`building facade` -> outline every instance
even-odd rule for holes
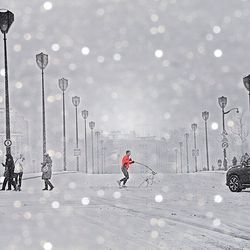
[[[23,154],[27,163],[30,159],[29,137],[29,131],[28,122],[23,116],[16,112],[12,110],[10,112],[11,135],[12,146],[11,147],[11,152],[14,158],[14,159],[19,156],[17,155]],[[5,161],[5,155],[6,149],[4,145],[4,142],[6,138],[5,131],[6,131],[5,118],[5,110],[4,108],[0,108],[0,161],[3,162]]]

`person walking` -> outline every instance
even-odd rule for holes
[[[13,185],[15,191],[17,191],[16,186],[16,184],[14,180],[14,167],[15,169],[14,161],[12,155],[8,153],[7,155],[6,153],[6,161],[4,165],[2,162],[2,164],[5,168],[4,176],[5,178],[3,183],[2,188],[1,190],[5,190],[7,184],[8,182],[8,189],[6,190],[12,190],[11,187]]]
[[[124,174],[124,178],[120,179],[122,180],[117,181],[117,182],[119,186],[120,187],[126,187],[126,183],[129,178],[129,175],[128,170],[131,164],[135,163],[134,162],[130,157],[131,155],[131,151],[129,150],[127,150],[125,155],[122,159],[122,165],[121,169],[123,174]],[[122,182],[124,184],[121,186]]]
[[[241,164],[245,166],[249,165],[250,163],[250,158],[248,154],[249,153],[244,153],[246,154],[242,155],[241,160]]]
[[[3,167],[5,168],[4,173],[3,177],[4,175],[4,179],[1,190],[4,191],[8,182],[9,177],[8,174],[8,169],[6,165],[2,163]]]
[[[17,190],[20,191],[21,191],[22,180],[23,172],[23,166],[25,158],[24,158],[22,154],[21,153],[19,157],[15,162],[15,167],[14,172],[15,178],[15,182],[17,186]]]
[[[50,156],[46,153],[44,156],[44,158],[45,158],[43,163],[41,163],[42,165],[41,169],[42,175],[42,179],[43,179],[45,184],[45,188],[42,190],[48,190],[48,186],[50,187],[50,191],[53,190],[54,187],[50,181],[50,180],[52,176],[52,160]]]

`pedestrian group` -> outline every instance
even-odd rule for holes
[[[21,153],[15,161],[14,162],[13,156],[9,153],[6,154],[6,159],[5,163],[2,163],[2,164],[4,168],[4,179],[2,185],[1,191],[8,190],[12,190],[12,185],[15,191],[21,191],[23,172],[25,159]],[[44,154],[44,159],[43,163],[41,163],[42,180],[44,180],[45,186],[46,187],[42,190],[53,190],[54,187],[50,181],[50,180],[52,176],[52,160],[48,153]],[[49,187],[50,189],[47,188]]]

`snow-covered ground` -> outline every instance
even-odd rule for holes
[[[41,191],[43,185],[39,178],[25,180],[23,184],[23,192],[7,191],[1,192],[0,205],[1,220],[0,245],[0,250],[34,250],[39,249],[52,250],[115,249],[120,250],[185,249],[250,249],[250,194],[247,190],[240,193],[231,193],[225,185],[225,173],[211,173],[157,175],[153,186],[137,188],[141,180],[141,175],[133,175],[129,181],[127,189],[119,189],[115,181],[122,175],[87,175],[76,173],[59,174],[54,176],[53,181],[56,187],[53,192]]]

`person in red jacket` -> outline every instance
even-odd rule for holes
[[[122,187],[126,187],[126,185],[125,185],[128,179],[129,179],[129,175],[128,170],[130,166],[130,164],[133,164],[134,162],[130,157],[131,153],[128,149],[126,152],[126,154],[122,159],[122,165],[121,169],[123,174],[124,174],[124,178],[120,179],[122,180],[117,181],[119,186],[121,187],[121,183],[123,182],[123,183]]]

